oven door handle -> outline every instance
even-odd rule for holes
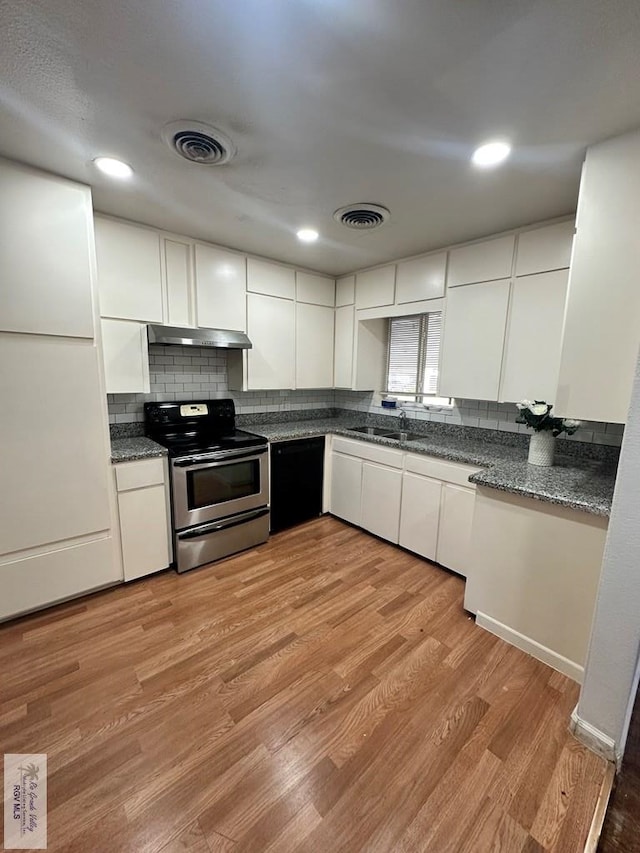
[[[173,461],[173,467],[214,467],[238,460],[252,458],[258,459],[262,455],[267,453],[267,447],[248,451],[231,451],[226,456],[206,457],[202,456],[198,457],[191,457],[179,459]]]
[[[214,523],[201,525],[183,532],[177,532],[176,537],[180,540],[196,539],[209,534],[226,530],[253,520],[263,517],[269,513],[269,508],[262,508],[255,511],[245,513],[240,516],[235,516],[229,519]]]

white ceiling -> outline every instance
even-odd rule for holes
[[[339,273],[572,211],[576,202],[580,167],[586,145],[640,125],[640,2],[634,0],[248,0],[0,0],[0,153],[91,184],[98,210],[330,273]],[[160,141],[161,126],[182,117],[213,123],[233,138],[239,155],[228,165],[212,168],[182,161]],[[378,231],[354,234],[331,220],[335,208],[360,201],[383,204],[392,210],[391,222]],[[469,165],[469,154],[478,143],[497,134],[512,138],[515,153],[505,167],[482,173]],[[97,174],[90,161],[98,154],[117,156],[134,166],[135,179],[124,185]],[[323,236],[314,246],[299,244],[294,233],[302,224],[316,227]]]

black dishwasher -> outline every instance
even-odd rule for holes
[[[322,505],[325,439],[321,437],[271,443],[271,469],[270,473],[271,493],[271,532],[277,532],[318,516],[322,514]]]

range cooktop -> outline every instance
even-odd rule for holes
[[[167,448],[171,456],[191,455],[262,446],[267,444],[267,438],[235,428],[235,407],[232,399],[201,401],[182,401],[159,403],[148,403],[144,405],[146,435]]]

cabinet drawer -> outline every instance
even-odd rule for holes
[[[332,447],[334,451],[354,456],[358,458],[395,468],[402,469],[403,461],[403,455],[402,451],[380,446],[370,443],[355,441],[338,437],[334,437]]]
[[[483,469],[461,463],[454,463],[432,457],[407,454],[405,462],[405,471],[474,489],[474,484],[469,483],[468,477]]]
[[[162,458],[154,458],[121,463],[115,465],[115,472],[117,491],[121,492],[160,484],[164,484],[164,462]]]

